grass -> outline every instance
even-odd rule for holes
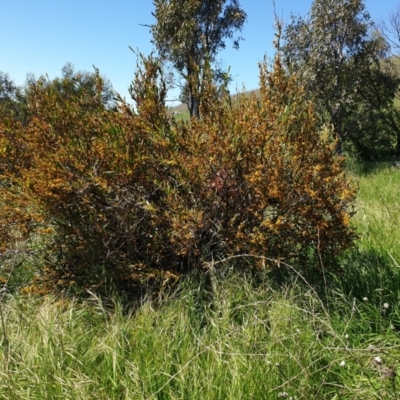
[[[341,280],[344,292],[351,293],[359,298],[366,296],[374,300],[375,304],[386,301],[398,301],[400,296],[398,285],[400,277],[400,170],[389,163],[367,164],[362,168],[353,169],[359,182],[359,190],[357,202],[357,212],[353,220],[360,234],[355,250],[349,253],[343,261],[345,273]]]
[[[362,235],[359,245],[360,251],[368,251],[372,250],[387,256],[393,256],[395,259],[400,260],[400,169],[389,164],[383,164],[383,168],[374,171],[369,171],[359,174],[359,178],[360,186],[358,200],[358,212],[355,219],[355,222],[359,228]]]
[[[85,300],[49,296],[38,298],[4,292],[2,308],[6,331],[1,330],[0,375],[0,399],[293,399],[400,399],[400,383],[397,376],[400,357],[400,246],[399,213],[400,171],[388,165],[351,168],[361,184],[354,223],[359,228],[360,238],[355,249],[344,255],[342,261],[343,273],[328,277],[329,284],[321,293],[293,271],[284,285],[278,285],[268,273],[255,279],[248,274],[236,272],[228,266],[212,275],[211,286],[206,289],[202,280],[191,278],[183,282],[170,294],[146,301],[139,307],[127,310],[117,296],[111,296],[110,304],[94,295]]]

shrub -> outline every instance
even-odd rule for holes
[[[262,255],[274,259],[301,260],[311,267],[334,265],[335,257],[352,243],[355,234],[348,225],[356,188],[347,179],[343,171],[344,158],[334,154],[335,142],[330,129],[318,130],[312,104],[306,100],[295,76],[287,76],[278,57],[270,73],[265,64],[260,66],[261,97],[238,96],[235,100],[220,96],[210,79],[202,94],[201,119],[193,118],[189,123],[169,118],[165,104],[166,91],[162,73],[157,60],[143,58],[130,91],[138,107],[134,110],[122,101],[117,110],[108,110],[101,104],[102,79],[95,75],[96,94],[84,88],[74,95],[63,96],[40,81],[31,87],[28,101],[29,123],[25,126],[2,122],[0,163],[3,199],[9,199],[9,207],[3,206],[0,212],[9,226],[16,226],[25,236],[37,228],[51,236],[52,241],[46,276],[64,287],[76,282],[82,287],[98,287],[110,282],[121,283],[156,272],[168,274],[204,270],[204,264],[214,259],[244,254]],[[2,231],[3,248],[10,247],[10,237]],[[11,204],[21,215],[10,213]]]

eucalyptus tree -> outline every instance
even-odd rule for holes
[[[241,37],[234,37],[235,32],[241,31],[246,20],[247,15],[240,5],[238,0],[154,0],[155,11],[153,15],[156,19],[156,23],[150,26],[154,44],[161,58],[170,62],[184,80],[182,95],[187,100],[191,116],[200,116],[199,103],[201,99],[202,86],[209,66],[214,79],[225,81],[226,75],[215,63],[218,52],[226,47],[226,39],[232,39],[234,48],[238,50]]]
[[[282,51],[286,64],[301,76],[309,97],[314,99],[321,122],[332,124],[339,138],[338,151],[342,152],[342,142],[347,141],[361,156],[370,157],[372,151],[378,147],[389,148],[391,139],[385,128],[387,114],[393,105],[394,93],[399,81],[382,70],[381,61],[385,56],[387,47],[384,39],[373,30],[374,26],[363,0],[314,0],[310,11],[306,17],[292,17],[284,32]]]

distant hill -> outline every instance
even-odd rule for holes
[[[182,103],[178,105],[173,107],[169,107],[169,111],[172,113],[184,113],[188,112],[188,108],[186,104]]]
[[[189,110],[188,109],[187,105],[183,103],[176,106],[172,107],[169,108],[169,111],[172,115],[172,113],[183,114],[187,114]],[[243,93],[244,95],[248,96],[255,95],[258,97],[260,93],[260,89],[255,89],[253,90],[247,91]],[[233,94],[230,96],[234,98],[237,94]],[[239,92],[238,94],[242,94]]]

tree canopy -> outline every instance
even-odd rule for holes
[[[184,80],[183,93],[187,95],[189,108],[191,115],[199,116],[199,99],[201,95],[202,83],[207,66],[215,63],[218,52],[226,47],[226,39],[233,39],[233,48],[239,48],[240,37],[234,37],[235,31],[241,31],[248,15],[241,8],[238,0],[189,0],[185,1],[175,0],[154,0],[155,11],[153,15],[157,20],[155,24],[151,25],[151,30],[153,37],[153,42],[162,59],[169,60]],[[223,71],[215,66],[212,70],[216,79],[224,78]]]
[[[22,88],[18,87],[13,81],[8,74],[0,71],[0,115],[3,119],[5,116],[10,117],[14,120],[24,120],[25,116],[25,104],[23,92]]]
[[[41,76],[38,80],[41,84],[41,86],[45,87],[58,95],[61,101],[71,97],[72,96],[78,97],[83,93],[90,94],[98,97],[99,104],[109,109],[115,107],[115,102],[114,98],[116,94],[111,83],[107,78],[100,76],[99,71],[95,68],[95,72],[81,71],[76,71],[72,63],[66,63],[61,70],[61,76],[50,80],[45,76]],[[102,85],[100,97],[98,95],[98,85],[100,81]]]
[[[399,83],[397,78],[385,73],[381,67],[381,61],[385,54],[386,47],[383,39],[373,31],[373,24],[362,0],[314,0],[310,12],[305,18],[293,16],[284,33],[282,49],[286,64],[302,77],[310,98],[314,99],[321,122],[333,125],[339,139],[338,151],[342,151],[342,142],[351,143],[357,153],[367,157],[373,148],[390,146],[390,137],[383,135],[382,124],[386,123],[387,112],[393,105],[394,93]]]

